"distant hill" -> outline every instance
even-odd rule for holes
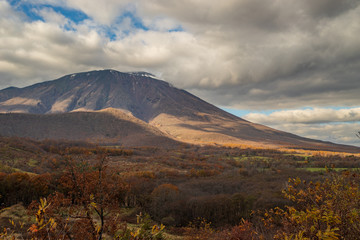
[[[102,111],[92,112],[80,112],[49,114],[23,114],[19,113],[5,114],[0,114],[0,131],[1,135],[6,137],[15,136],[35,139],[38,140],[52,139],[57,140],[83,141],[101,144],[111,144],[129,147],[140,146],[179,146],[178,142],[168,137],[157,129],[121,111],[114,109],[107,109]]]
[[[250,122],[230,114],[206,102],[184,90],[176,88],[164,81],[156,79],[153,75],[144,72],[124,73],[112,70],[104,70],[72,74],[53,80],[22,88],[11,87],[0,91],[0,113],[5,113],[0,115],[0,135],[30,137],[38,139],[43,139],[47,138],[111,142],[118,142],[124,145],[134,145],[148,142],[155,144],[167,142],[172,144],[178,141],[199,144],[246,144],[256,146],[300,148],[323,150],[358,152],[359,148],[304,138],[288,133]]]

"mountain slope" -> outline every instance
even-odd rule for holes
[[[144,121],[148,121],[161,113],[165,113],[176,116],[191,116],[196,112],[216,113],[219,109],[207,103],[185,91],[173,87],[166,82],[155,79],[152,75],[145,73],[123,73],[112,70],[102,70],[68,75],[53,81],[44,82],[20,89],[12,87],[0,91],[0,112],[49,113],[66,112],[84,110],[99,110],[109,108],[115,108],[127,110],[136,117]]]
[[[0,114],[0,135],[9,137],[14,136],[32,138],[37,140],[52,139],[59,140],[88,141],[93,143],[106,144],[110,144],[126,146],[178,146],[179,143],[166,136],[159,130],[150,126],[142,121],[120,111],[115,109],[105,109],[105,110],[94,112],[80,112],[49,114],[24,114],[20,113]]]
[[[109,108],[113,108],[133,116],[131,122],[141,121],[142,125],[151,129],[158,136],[170,136],[176,140],[193,143],[242,144],[291,147],[292,148],[304,148],[326,150],[358,151],[358,148],[334,144],[305,138],[246,121],[222,110],[183,90],[175,88],[166,82],[157,79],[152,75],[144,72],[136,73],[123,73],[112,70],[102,70],[68,75],[56,80],[40,83],[24,88],[8,88],[0,91],[0,113],[21,113],[44,114],[48,115],[30,115],[34,118],[40,118],[44,121],[56,121],[63,124],[64,129],[69,123],[65,119],[59,120],[64,116],[77,118],[79,115],[58,115],[62,117],[55,117],[48,114],[82,111],[97,111]],[[4,135],[8,128],[14,129],[21,124],[25,124],[29,119],[19,122],[4,120],[11,115],[7,114],[1,117],[0,135]],[[40,137],[47,132],[42,130],[37,133],[34,129],[30,135]],[[79,132],[78,135],[91,140],[91,136]],[[27,129],[12,131],[13,135],[19,134]],[[119,138],[122,133],[120,127],[113,130],[119,132]],[[96,114],[89,114],[96,119]],[[67,138],[68,135],[64,133],[63,138]],[[108,124],[104,121],[97,124]],[[51,138],[51,133],[46,137]]]

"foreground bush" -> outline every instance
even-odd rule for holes
[[[294,202],[294,206],[290,206],[283,210],[278,209],[274,211],[275,215],[279,215],[282,223],[282,227],[275,236],[278,239],[290,238],[328,239],[360,239],[360,201],[359,178],[359,174],[351,174],[348,172],[341,175],[334,174],[323,182],[311,183],[307,183],[298,179],[290,179],[288,188],[284,191],[285,197]]]
[[[197,233],[195,231],[189,239],[241,240],[264,239],[306,240],[319,239],[329,240],[344,239],[360,239],[360,191],[359,186],[360,178],[358,174],[346,172],[340,175],[334,173],[329,175],[324,181],[315,183],[303,181],[298,178],[288,180],[287,188],[283,191],[285,198],[290,200],[292,204],[283,208],[276,208],[261,212],[253,213],[253,217],[251,221],[244,220],[238,225],[226,230],[219,232],[209,231],[209,229],[199,228]],[[206,238],[201,238],[201,236],[206,236]]]
[[[293,203],[289,206],[286,206],[285,209],[277,208],[266,211],[265,214],[254,216],[254,225],[247,222],[233,228],[226,239],[327,239],[360,239],[360,192],[359,185],[360,179],[358,174],[346,172],[340,175],[336,174],[332,174],[322,182],[308,182],[303,181],[298,178],[289,180],[287,188],[283,192],[285,197]],[[241,236],[241,231],[244,231]]]

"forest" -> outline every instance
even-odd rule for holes
[[[100,146],[83,142],[55,141],[35,141],[29,139],[0,137],[0,239],[232,239],[358,239],[360,235],[360,201],[359,182],[360,154],[309,151],[297,149],[264,149],[245,146],[198,146],[185,144],[175,148],[142,147],[126,148],[119,146]]]

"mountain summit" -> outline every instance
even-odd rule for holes
[[[165,113],[176,116],[181,116],[192,115],[196,112],[204,112],[212,114],[220,110],[185,91],[173,87],[168,83],[164,81],[156,79],[154,75],[144,72],[123,73],[112,70],[103,70],[67,75],[56,80],[44,82],[20,89],[13,87],[0,91],[0,112],[10,112],[33,113],[45,114],[48,113],[61,113],[75,111],[95,111],[110,108],[120,109],[131,112],[134,116],[144,121],[148,122],[160,114]]]
[[[30,137],[36,135],[36,138],[59,138],[57,132],[61,132],[62,138],[67,138],[94,141],[96,135],[96,141],[107,142],[110,138],[114,142],[123,140],[125,135],[129,136],[134,132],[125,129],[127,125],[123,122],[119,126],[114,123],[114,117],[120,121],[129,121],[142,126],[138,129],[146,129],[146,132],[160,136],[163,142],[166,137],[173,140],[199,144],[242,144],[328,150],[359,151],[354,147],[334,144],[305,138],[257,124],[249,122],[226,112],[181,89],[176,88],[164,81],[156,79],[154,75],[144,72],[123,73],[113,70],[101,70],[68,75],[55,80],[45,82],[22,88],[8,88],[0,91],[0,113],[8,113],[0,115],[0,135],[10,136],[14,135]],[[24,129],[20,131],[22,125],[31,126],[31,121],[38,127],[31,129]],[[50,134],[43,126],[59,129]],[[117,127],[111,128],[98,125],[107,125],[107,121],[111,122]],[[77,126],[76,131],[67,131],[73,127],[68,125],[76,122]],[[86,115],[87,121],[79,124],[80,119],[84,120],[84,112],[91,112]],[[137,130],[137,139],[141,142],[141,138]],[[97,114],[103,114],[100,122]],[[35,124],[40,119],[44,124]],[[49,122],[56,122],[56,126],[50,125]],[[106,120],[106,116],[111,116],[111,120]],[[133,137],[131,145],[136,145]],[[96,126],[87,127],[96,122]],[[86,129],[80,131],[84,124]],[[92,117],[98,121],[91,121]],[[51,115],[47,117],[42,114]],[[67,119],[62,121],[58,119]]]

